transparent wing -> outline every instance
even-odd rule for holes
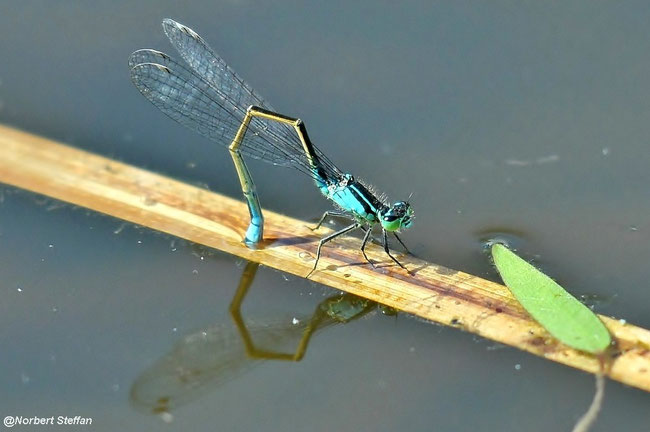
[[[251,105],[256,105],[275,112],[275,110],[232,69],[226,64],[224,60],[215,53],[199,35],[191,29],[170,19],[164,19],[162,23],[163,29],[167,37],[186,63],[203,79],[222,93],[229,95],[233,102],[239,106],[247,107]],[[282,125],[284,129],[291,128],[286,125]]]
[[[130,63],[147,60],[152,62],[138,63],[131,68],[131,78],[134,84],[143,95],[168,116],[209,139],[224,145],[229,145],[240,126],[247,108],[235,104],[189,70],[165,54],[151,50],[139,50],[131,56]],[[241,149],[243,154],[278,165],[293,166],[306,164],[303,156],[298,137],[286,137],[282,140],[266,132],[266,125],[262,122],[252,122]]]
[[[228,146],[236,134],[250,104],[274,111],[272,107],[234,72],[194,31],[168,18],[162,22],[165,33],[187,63],[189,68],[161,52],[153,50],[140,50],[133,53],[129,59],[132,80],[141,93],[166,114],[175,120],[211,140]],[[274,164],[296,168],[308,175],[314,177],[298,136],[293,128],[286,124],[253,117],[241,148],[242,154]],[[339,175],[339,170],[316,147],[316,151],[328,175]]]

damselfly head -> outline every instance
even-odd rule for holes
[[[380,214],[380,222],[383,228],[387,231],[393,232],[408,228],[411,226],[414,215],[414,211],[411,207],[410,203],[402,201],[398,201],[386,210]]]

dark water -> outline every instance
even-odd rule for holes
[[[171,51],[160,28],[161,18],[172,17],[198,31],[231,65],[283,113],[303,118],[314,141],[337,163],[398,200],[413,192],[417,219],[404,239],[421,258],[492,279],[497,278],[481,251],[480,239],[498,232],[516,236],[520,251],[575,293],[597,299],[596,310],[650,328],[650,246],[650,38],[647,31],[650,8],[645,2],[529,4],[427,2],[396,5],[392,2],[338,3],[170,2],[133,4],[129,2],[25,2],[5,4],[0,15],[0,122],[238,197],[238,182],[225,152],[167,119],[138,94],[129,81],[126,59],[134,49],[148,47]],[[531,431],[568,430],[587,406],[594,390],[592,376],[456,331],[374,311],[346,325],[333,325],[316,333],[302,362],[246,360],[227,309],[244,268],[243,261],[109,218],[4,187],[0,207],[0,415],[92,417],[92,430],[285,430]],[[133,384],[186,338],[204,332],[217,335],[232,366],[206,373],[206,381],[165,419],[148,413],[129,397]],[[336,293],[322,286],[261,268],[241,311],[262,340],[311,315],[320,302]],[[263,206],[300,218],[315,219],[327,206],[310,183],[295,172],[252,163]],[[603,412],[594,430],[647,431],[650,398],[646,393],[609,382]],[[279,346],[293,347],[290,335]]]

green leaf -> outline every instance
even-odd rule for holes
[[[563,343],[576,349],[595,354],[601,353],[611,344],[611,337],[607,329],[599,318],[587,307],[572,296],[557,283],[501,244],[494,244],[491,249],[492,255],[497,269],[506,285],[529,314],[552,335]]]

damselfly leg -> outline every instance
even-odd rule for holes
[[[382,229],[383,246],[384,250],[389,257],[397,264],[402,268],[405,269],[407,268],[399,262],[390,252],[389,247],[387,232],[386,230]]]
[[[368,241],[371,235],[372,229],[371,227],[367,227],[365,234],[362,241],[361,248],[360,248],[363,255],[366,260],[369,263],[373,266],[374,269],[375,265],[368,257],[365,251],[365,248]]]
[[[350,215],[349,214],[345,212],[335,211],[325,211],[315,227],[311,228],[309,228],[313,231],[314,231],[320,228],[320,227],[328,217],[338,217],[343,218],[350,219]]]
[[[306,277],[308,278],[316,269],[318,262],[320,258],[322,246],[326,243],[332,240],[337,237],[362,227],[360,223],[356,222],[336,232],[325,237],[320,240],[318,245],[316,257],[314,265],[312,269]]]

